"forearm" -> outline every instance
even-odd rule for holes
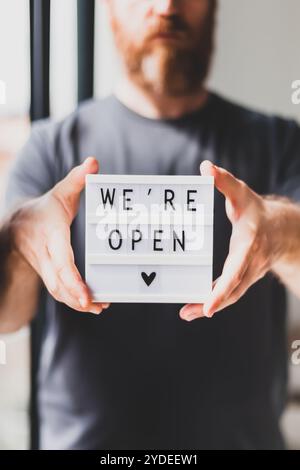
[[[275,261],[272,267],[272,272],[296,295],[300,298],[300,205],[293,202],[286,198],[269,196],[265,198],[271,217],[270,216],[271,231],[274,241],[275,253]]]
[[[30,322],[34,314],[40,284],[38,275],[14,246],[14,219],[15,215],[11,215],[0,228],[0,329],[0,333],[9,333],[17,330]]]

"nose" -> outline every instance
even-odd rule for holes
[[[156,14],[162,16],[167,16],[172,15],[176,13],[178,13],[178,0],[154,0],[153,3],[153,9]]]

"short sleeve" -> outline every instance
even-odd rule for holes
[[[18,154],[9,173],[6,188],[4,200],[4,212],[7,212],[22,200],[40,196],[49,190],[55,183],[55,157],[53,148],[54,130],[54,124],[49,120],[42,120],[33,125],[29,139]]]
[[[300,202],[300,127],[296,121],[277,118],[273,130],[272,142],[274,159],[273,166],[274,171],[273,178],[273,188],[272,193],[288,197],[296,202]]]

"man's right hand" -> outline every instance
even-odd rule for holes
[[[18,210],[13,218],[12,230],[14,242],[14,249],[21,254],[40,276],[51,295],[58,301],[66,304],[73,309],[84,312],[101,313],[103,308],[107,308],[110,304],[104,303],[92,303],[91,294],[75,265],[73,251],[71,245],[71,239],[70,226],[78,211],[80,195],[85,186],[85,175],[98,172],[98,161],[94,158],[88,157],[82,165],[76,167],[61,181],[51,190],[42,196],[27,202]]]

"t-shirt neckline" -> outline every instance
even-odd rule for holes
[[[175,125],[180,125],[185,123],[194,121],[207,115],[208,112],[211,108],[215,99],[215,94],[209,90],[207,99],[204,105],[199,107],[176,118],[152,118],[142,115],[135,111],[130,108],[119,99],[115,94],[111,94],[111,98],[114,104],[118,109],[120,111],[125,114],[132,119],[152,125],[163,124]]]

